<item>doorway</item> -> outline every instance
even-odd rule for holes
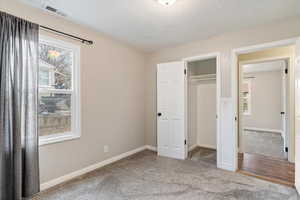
[[[240,128],[239,135],[239,152],[244,153],[257,154],[269,157],[283,160],[287,160],[288,158],[287,154],[290,146],[287,141],[290,137],[290,133],[287,129],[288,115],[287,110],[288,95],[286,91],[288,90],[288,59],[278,60],[263,60],[254,62],[250,61],[246,61],[240,62],[240,85],[240,95],[239,100],[240,104],[239,123]]]
[[[279,183],[290,185],[294,184],[294,153],[294,144],[295,140],[293,132],[295,128],[294,125],[294,112],[295,104],[294,99],[293,66],[290,64],[293,59],[295,48],[292,44],[287,46],[275,47],[251,52],[238,55],[238,108],[237,106],[238,114],[238,170],[242,173]]]
[[[218,166],[220,162],[220,152],[216,150],[220,147],[219,110],[219,104],[221,84],[220,77],[220,58],[219,53],[212,53],[210,54],[187,58],[182,61],[165,63],[158,64],[157,71],[157,131],[158,155],[179,159],[190,159],[189,152],[194,152],[194,160],[199,160],[203,159]],[[205,154],[205,158],[201,157]]]
[[[195,161],[201,161],[220,167],[221,151],[218,151],[220,144],[219,137],[220,139],[220,128],[219,130],[220,121],[219,117],[220,107],[221,82],[220,75],[220,53],[212,53],[210,54],[197,56],[184,59],[187,73],[186,76],[186,110],[188,151],[188,159]]]

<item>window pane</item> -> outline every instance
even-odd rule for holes
[[[42,136],[56,134],[60,133],[71,132],[71,95],[69,94],[64,94],[51,93],[47,94],[39,94],[39,135]]]
[[[46,70],[41,70],[40,68],[39,75],[39,84],[42,86],[48,86],[48,87],[52,85],[50,85],[50,81],[49,72]]]
[[[39,76],[41,77],[45,72],[49,73],[48,77],[49,77],[48,87],[52,87],[54,89],[70,89],[72,84],[71,81],[72,74],[73,56],[73,52],[70,50],[65,49],[57,47],[56,46],[42,43],[40,43],[40,71]],[[40,80],[40,86],[45,86],[43,80]]]

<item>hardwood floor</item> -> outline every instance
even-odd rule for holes
[[[295,168],[294,164],[287,161],[256,154],[243,153],[239,153],[239,171],[240,173],[256,177],[262,179],[277,183],[286,185],[290,186],[294,186],[295,174]]]

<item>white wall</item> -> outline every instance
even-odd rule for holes
[[[251,83],[251,115],[243,115],[243,127],[251,127],[263,129],[267,129],[282,130],[282,124],[280,112],[282,111],[282,76],[281,71],[271,71],[267,72],[248,73],[243,76],[255,77],[250,79]]]

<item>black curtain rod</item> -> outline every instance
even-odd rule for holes
[[[55,30],[55,29],[40,25],[39,26],[40,28],[45,30],[46,31],[54,32],[54,33],[66,36],[76,40],[78,40],[85,44],[90,45],[94,44],[93,43],[93,41],[92,40],[88,40],[83,38],[81,38],[77,36],[62,32],[62,31]],[[4,13],[14,17],[18,18],[20,18],[7,13],[0,10],[0,13]]]
[[[78,40],[85,44],[92,45],[93,43],[93,41],[82,38],[66,33],[60,31],[44,26],[40,25],[40,28],[45,30],[48,31],[56,33],[62,35],[69,37],[73,39]]]

